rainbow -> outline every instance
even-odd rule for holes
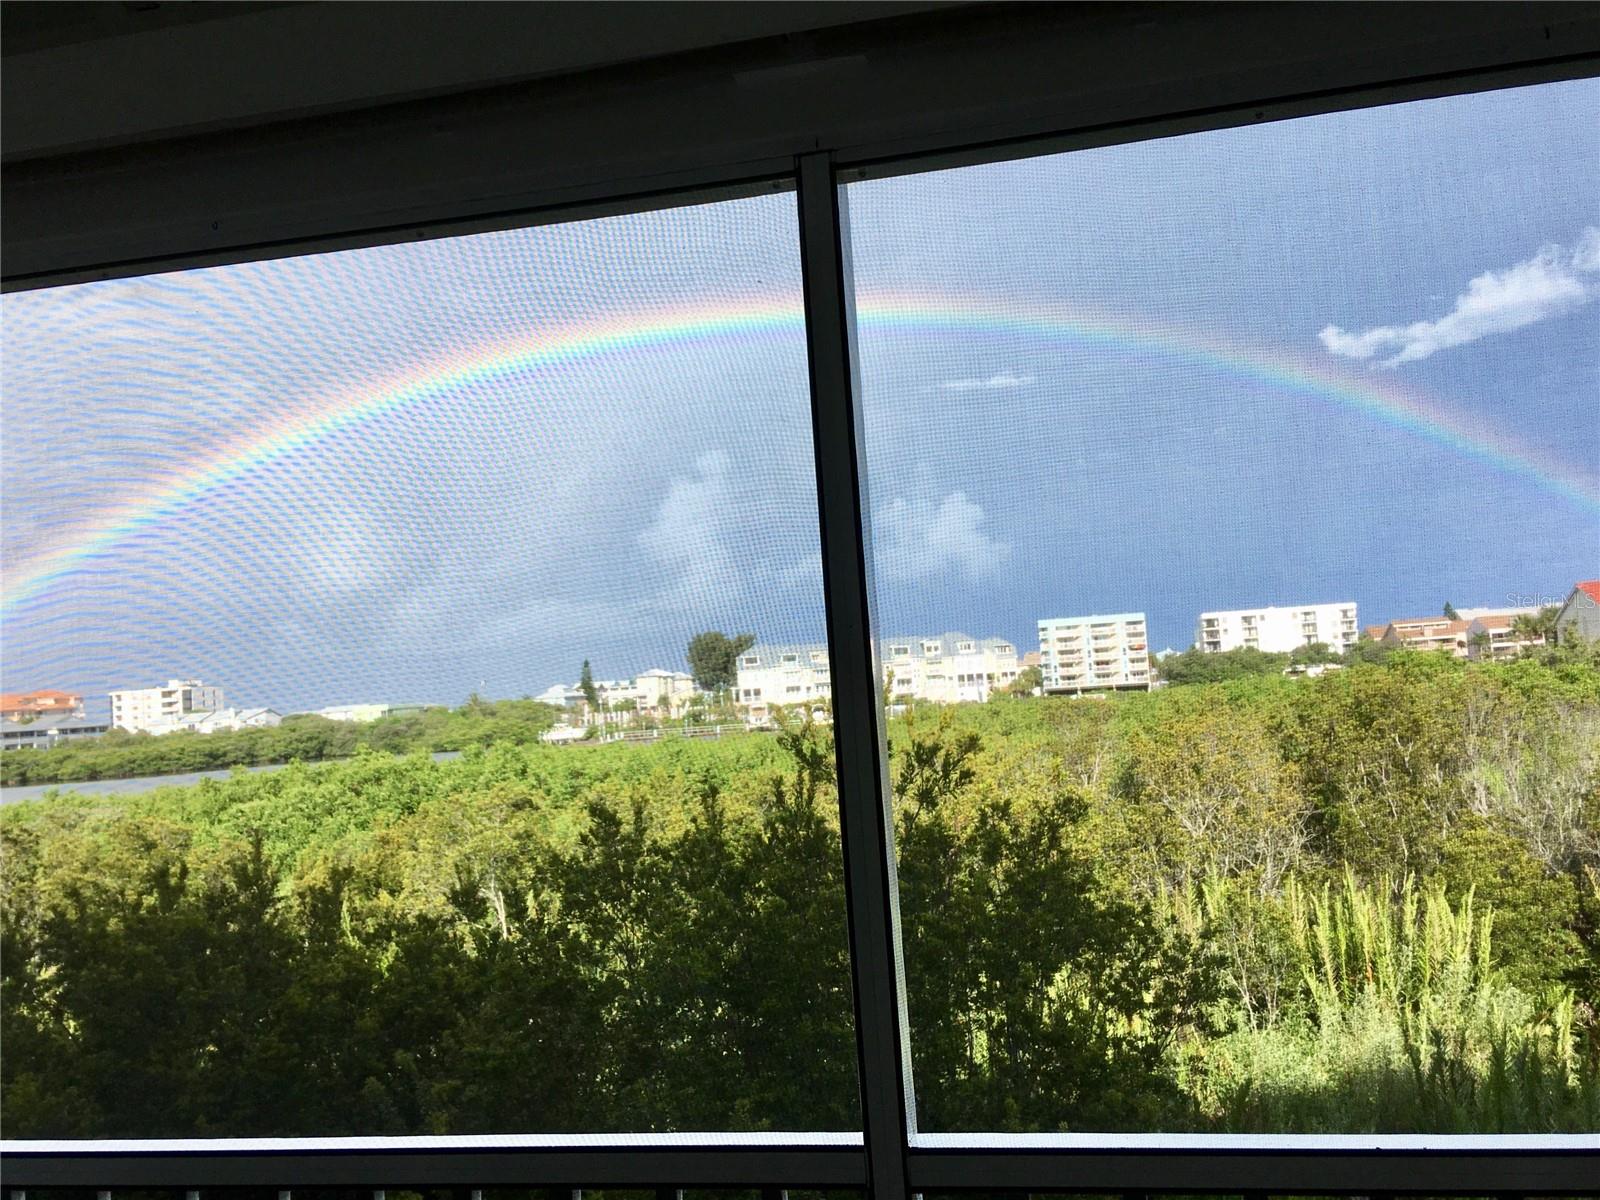
[[[437,359],[363,387],[328,397],[263,429],[258,427],[73,530],[69,538],[30,559],[9,575],[0,609],[11,609],[37,597],[71,574],[101,565],[122,543],[174,517],[199,498],[278,459],[344,430],[451,391],[522,372],[677,344],[803,331],[803,312],[797,299],[752,298],[714,307],[664,309],[539,331]],[[1051,339],[1128,354],[1150,355],[1333,403],[1440,445],[1600,513],[1600,495],[1571,466],[1540,456],[1504,436],[1488,437],[1470,428],[1438,401],[1373,374],[1346,373],[1317,358],[1229,342],[1181,328],[1111,316],[1080,307],[880,292],[858,298],[857,317],[862,332],[951,333]]]

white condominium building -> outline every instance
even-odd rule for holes
[[[878,646],[891,703],[904,703],[913,699],[945,703],[986,701],[994,690],[1014,683],[1020,668],[1016,646],[1000,638],[979,638],[957,633],[886,638]],[[765,720],[773,706],[816,703],[832,696],[827,646],[819,644],[753,646],[739,657],[735,698],[753,720]]]
[[[958,632],[939,635],[891,638],[880,642],[879,651],[891,704],[917,699],[942,703],[981,702],[988,700],[993,691],[1013,684],[1021,668],[1016,646],[1000,638],[976,638]]]
[[[1047,693],[1073,693],[1109,689],[1148,689],[1151,683],[1146,616],[1141,612],[1041,619],[1038,624],[1043,690]]]
[[[636,711],[653,717],[670,718],[682,716],[700,692],[691,674],[653,668],[627,681],[608,681],[597,685],[603,701],[611,705],[630,700]]]
[[[734,699],[747,713],[751,720],[765,721],[774,706],[815,703],[831,697],[831,679],[827,646],[819,644],[771,645],[759,644],[747,649],[738,659]]]
[[[1313,643],[1324,643],[1335,652],[1344,652],[1355,646],[1359,636],[1356,603],[1347,602],[1206,612],[1199,615],[1194,644],[1203,651],[1213,653],[1249,648],[1269,653],[1286,653]]]
[[[174,680],[161,687],[117,690],[109,693],[112,725],[134,732],[162,733],[180,727],[188,714],[220,710],[224,707],[223,690],[220,686],[203,685],[199,680]]]
[[[602,707],[599,712],[585,713],[585,720],[594,723],[627,722],[628,715],[635,714],[658,718],[680,718],[701,693],[690,674],[655,668],[628,679],[594,680],[594,687]],[[587,707],[586,697],[578,684],[556,684],[535,698],[539,701],[568,709],[579,710]]]

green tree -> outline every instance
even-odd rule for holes
[[[1518,641],[1537,642],[1544,645],[1554,644],[1557,640],[1556,619],[1559,613],[1559,606],[1550,605],[1540,608],[1537,612],[1516,614],[1511,621],[1511,631]]]
[[[1263,892],[1276,892],[1284,875],[1300,862],[1309,833],[1311,810],[1300,789],[1298,769],[1284,761],[1258,705],[1230,705],[1221,694],[1195,705],[1165,706],[1160,716],[1130,732],[1125,741],[1116,809],[1133,884],[1148,895],[1166,887],[1182,888],[1209,875],[1246,876]]]
[[[931,1129],[1108,1129],[1170,1125],[1181,1102],[1160,1072],[1165,1047],[1210,988],[1198,957],[1169,937],[1146,907],[1119,899],[1101,884],[1081,828],[1088,811],[1083,795],[1060,779],[1024,804],[979,784],[981,739],[942,723],[930,733],[916,732],[898,748],[894,763],[901,908],[910,1019],[919,1032],[914,1047],[920,1119]]]
[[[1211,654],[1192,647],[1182,653],[1169,656],[1158,663],[1160,679],[1172,684],[1212,683],[1252,676],[1280,674],[1290,660],[1286,654],[1263,652],[1250,646]]]
[[[1447,600],[1443,606],[1443,611],[1442,615],[1448,620],[1455,621],[1461,619],[1458,612],[1450,601]]]
[[[756,638],[751,634],[739,634],[731,637],[719,631],[707,631],[695,635],[687,645],[686,657],[692,674],[698,686],[708,692],[716,693],[733,686],[737,676],[737,658],[754,643]]]
[[[1042,669],[1037,665],[1030,665],[1021,670],[1011,685],[1006,689],[1010,694],[1020,696],[1032,695],[1036,690],[1041,688],[1043,683]]]
[[[590,661],[585,659],[582,664],[580,676],[579,687],[591,711],[598,711],[600,707],[600,698],[594,680]]]
[[[1345,665],[1353,665],[1357,663],[1383,663],[1393,652],[1393,648],[1362,632],[1357,641],[1342,657]]]
[[[1460,819],[1466,798],[1464,774],[1468,762],[1464,701],[1468,664],[1434,653],[1398,654],[1383,667],[1345,670],[1321,677],[1318,687],[1296,693],[1285,733],[1285,757],[1299,767],[1307,795],[1317,808],[1316,824],[1334,860],[1343,859],[1369,880],[1381,872],[1425,874],[1435,869],[1452,825]]]
[[[853,1056],[834,756],[829,730],[795,711],[775,736],[566,749],[538,744],[555,711],[533,701],[500,700],[471,713],[436,709],[361,726],[305,717],[237,738],[112,735],[95,745],[6,755],[87,773],[298,749],[353,758],[128,795],[56,798],[0,807],[0,1105],[15,1137],[462,1133],[502,1130],[854,1128]],[[1468,663],[1404,650],[1304,682],[1259,675],[1090,703],[1055,697],[912,710],[888,722],[906,961],[921,1112],[930,1128],[1288,1131],[1574,1129],[1600,1126],[1600,774],[1600,663],[1553,646],[1515,663]],[[388,752],[449,746],[471,750],[450,762]]]
[[[1291,665],[1313,665],[1339,663],[1340,657],[1328,644],[1323,642],[1312,642],[1295,648],[1290,654],[1289,659]]]

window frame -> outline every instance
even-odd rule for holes
[[[843,1134],[499,1135],[446,1137],[40,1141],[0,1141],[0,1170],[6,1187],[216,1187],[274,1182],[279,1186],[489,1185],[846,1187],[885,1197],[945,1189],[1393,1192],[1579,1192],[1591,1187],[1600,1159],[1600,1135],[1435,1135],[927,1134],[917,1132],[880,692],[882,672],[871,638],[871,576],[845,186],[851,182],[1438,97],[1600,75],[1600,55],[1569,55],[1546,62],[1433,76],[1417,71],[1397,82],[1215,107],[1174,105],[1171,115],[950,144],[828,145],[751,174],[749,163],[653,190],[649,180],[613,181],[582,200],[499,214],[217,250],[9,279],[7,290],[541,224],[775,190],[797,190],[828,643],[863,1131]]]

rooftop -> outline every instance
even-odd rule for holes
[[[1042,618],[1038,621],[1041,626],[1071,624],[1125,622],[1144,622],[1147,616],[1142,612],[1125,612],[1121,613],[1048,618]]]
[[[27,722],[16,721],[9,718],[0,718],[0,730],[9,733],[26,731],[35,734],[45,732],[73,732],[104,731],[109,729],[109,721],[62,714],[58,715],[45,715]]]

